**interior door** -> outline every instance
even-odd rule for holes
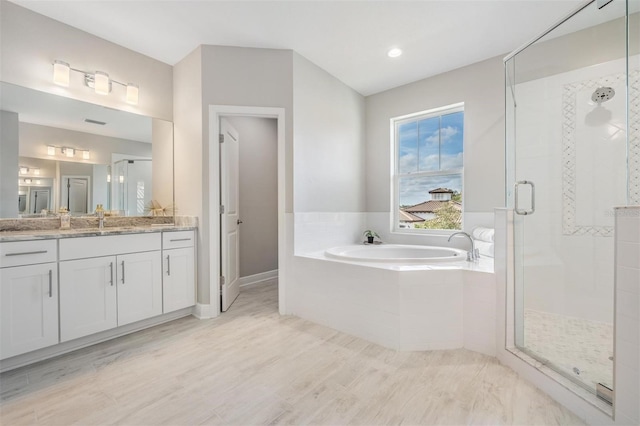
[[[32,187],[31,194],[31,199],[30,206],[32,206],[32,213],[39,213],[43,210],[49,210],[50,193],[49,189],[33,189]]]
[[[66,179],[66,198],[65,203],[70,213],[88,213],[88,190],[89,186],[88,182],[88,178],[82,177],[70,177]]]
[[[227,311],[239,294],[239,243],[238,226],[240,222],[238,208],[239,202],[239,136],[237,131],[232,127],[228,121],[222,118],[220,124],[221,133],[224,138],[220,145],[221,203],[224,208],[221,217],[221,273],[223,278],[222,291],[222,311]]]

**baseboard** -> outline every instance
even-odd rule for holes
[[[239,278],[240,283],[239,284],[240,287],[250,286],[272,280],[278,278],[278,270],[274,270],[265,272],[244,277]]]
[[[194,309],[193,316],[201,320],[214,318],[218,316],[218,312],[215,308],[215,305],[209,304],[205,304],[197,303]]]

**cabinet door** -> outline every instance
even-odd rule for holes
[[[123,325],[162,314],[162,298],[161,255],[160,251],[154,251],[117,256],[118,266],[118,290],[117,294],[118,304],[118,325]]]
[[[95,258],[60,262],[60,321],[61,341],[67,341],[116,327],[117,326],[116,289],[115,281],[116,275],[116,256],[111,256]]]
[[[43,264],[0,269],[0,331],[1,335],[0,358],[4,359],[58,343],[58,295],[57,266],[55,262]]]
[[[168,250],[163,251],[163,305],[165,314],[166,313],[195,305],[194,255],[194,247]]]

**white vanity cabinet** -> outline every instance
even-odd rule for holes
[[[195,231],[172,231],[174,232],[163,232],[163,312],[166,313],[195,305],[196,301],[195,282]]]
[[[8,358],[58,343],[58,299],[57,246],[56,241],[41,240],[39,241],[9,242],[0,243],[0,359]]]
[[[101,257],[60,262],[60,303],[61,341],[66,341],[113,328],[117,326],[117,302],[115,269],[116,265],[116,256]]]
[[[162,314],[161,233],[150,233],[62,239],[60,243],[60,321],[61,341],[66,341]]]

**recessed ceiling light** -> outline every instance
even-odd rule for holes
[[[390,58],[394,58],[398,57],[402,54],[402,50],[398,48],[393,48],[389,50],[387,54]]]

